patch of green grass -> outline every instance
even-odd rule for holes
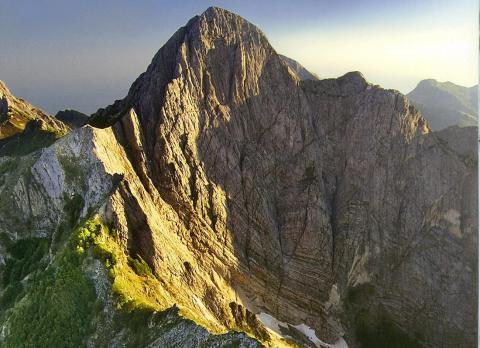
[[[35,130],[30,132],[22,132],[0,141],[0,156],[23,156],[49,146],[55,142],[58,139],[64,135],[44,130]]]
[[[21,281],[26,276],[39,268],[42,264],[42,259],[49,249],[49,240],[45,238],[33,238],[27,239],[19,240],[7,249],[10,255],[6,260],[5,268],[3,273],[2,282],[3,286],[5,287],[12,283]]]
[[[66,213],[67,219],[68,222],[70,227],[74,227],[76,225],[84,206],[84,201],[81,195],[77,194],[74,194],[74,195],[68,198],[67,196],[65,199],[64,212]]]
[[[82,227],[78,229],[74,239],[77,252],[82,253],[86,253],[91,252],[92,256],[102,260],[109,272],[113,284],[112,291],[117,301],[118,307],[128,312],[138,309],[163,310],[170,307],[174,303],[166,300],[165,295],[161,291],[157,280],[146,262],[139,258],[134,259],[128,256],[124,248],[119,242],[110,229],[97,217],[86,222]]]
[[[78,180],[82,180],[83,172],[80,165],[77,163],[71,158],[67,156],[63,155],[58,155],[58,159],[64,171],[65,175],[65,180],[67,184],[71,184],[80,181]]]
[[[46,266],[47,261],[44,256],[48,253],[49,241],[44,238],[31,238],[20,240],[14,243],[8,240],[4,244],[7,248],[8,255],[5,261],[5,265],[2,270],[1,286],[4,290],[0,298],[0,309],[6,310],[11,307],[20,299],[25,295],[25,290],[22,281],[27,275],[33,277]]]
[[[94,287],[83,271],[82,266],[86,256],[79,247],[78,243],[83,240],[81,234],[84,229],[78,228],[56,258],[54,263],[41,273],[37,273],[23,301],[17,304],[12,310],[9,320],[9,333],[3,343],[5,347],[78,347],[85,346],[85,340],[93,330],[92,324],[95,313],[98,309]],[[44,249],[43,242],[41,249],[36,242],[36,247],[30,246],[31,242],[21,246],[16,243],[12,254],[22,260],[22,264],[31,264],[25,261],[38,259],[42,253],[48,252]],[[10,272],[9,280],[16,279],[22,276],[25,266],[21,266],[21,271],[14,273]]]
[[[0,307],[4,310],[6,310],[12,307],[15,303],[17,301],[24,295],[24,288],[21,282],[14,282],[16,283],[9,284],[4,290],[1,297],[0,298]]]
[[[96,297],[93,286],[83,273],[81,267],[82,258],[76,252],[66,249],[65,253],[61,256],[56,269],[52,268],[46,271],[31,289],[26,300],[18,305],[9,320],[10,331],[5,342],[5,347],[78,347],[85,346],[85,340],[92,331],[91,321],[94,310]]]
[[[144,276],[148,276],[153,277],[153,274],[151,269],[147,263],[139,256],[136,257],[138,258],[133,258],[129,256],[128,259],[128,263],[137,275]]]
[[[7,174],[14,171],[17,167],[18,165],[18,160],[15,158],[10,158],[0,163],[0,176]]]

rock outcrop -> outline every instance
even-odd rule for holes
[[[68,110],[63,110],[59,111],[55,114],[55,118],[61,121],[66,124],[71,128],[73,129],[78,128],[84,125],[88,122],[88,116],[78,111],[74,110],[66,109]]]
[[[33,121],[39,123],[42,130],[61,133],[65,133],[68,131],[68,127],[64,124],[47,115],[39,109],[33,106],[24,100],[13,96],[3,81],[0,81],[0,140],[10,137],[23,131],[29,122]]]
[[[89,125],[76,130],[49,147],[24,157],[32,162],[1,157],[2,191],[0,231],[10,243],[0,244],[5,265],[11,264],[16,255],[8,245],[29,238],[45,238],[50,242],[49,257],[59,266],[64,258],[56,256],[70,230],[86,225],[73,244],[78,255],[87,255],[80,264],[101,300],[104,314],[85,321],[94,324],[86,338],[91,346],[165,346],[184,336],[175,346],[212,346],[235,342],[241,346],[265,346],[348,347],[470,347],[476,346],[477,202],[476,128],[453,128],[437,133],[430,131],[426,121],[404,95],[369,84],[359,72],[351,72],[337,79],[299,81],[258,28],[237,15],[218,8],[210,8],[178,30],[158,52],[145,72],[135,81],[126,97],[92,115]],[[28,291],[23,300],[16,299],[2,316],[2,340],[12,339],[24,306],[33,295]],[[146,341],[132,341],[133,324],[113,324],[128,316],[141,317]],[[242,331],[259,341],[232,333],[221,336],[210,335],[186,319],[190,319],[217,335],[231,330]],[[180,314],[189,324],[176,322]],[[118,313],[115,302],[127,312]]]
[[[23,155],[49,145],[66,134],[70,129],[66,124],[52,117],[47,115],[41,110],[22,99],[13,96],[5,84],[0,80],[0,155]]]
[[[319,79],[317,75],[309,71],[297,61],[283,55],[279,55],[280,57],[300,80],[317,80]]]

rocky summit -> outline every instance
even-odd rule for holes
[[[85,346],[90,347],[403,347],[476,347],[477,259],[477,163],[475,127],[451,128],[436,133],[404,95],[368,83],[360,72],[352,72],[336,79],[304,80],[279,56],[259,29],[241,17],[220,8],[210,8],[178,30],[158,52],[145,72],[133,83],[126,97],[90,116],[88,125],[75,129],[46,146],[19,154],[8,153],[0,157],[0,260],[2,275],[0,305],[0,345],[7,347]]]

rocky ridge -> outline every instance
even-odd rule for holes
[[[2,189],[0,232],[8,242],[0,243],[4,264],[8,266],[15,257],[11,244],[34,238],[46,238],[50,252],[41,260],[60,260],[61,241],[86,223],[90,244],[74,244],[89,252],[80,265],[102,299],[103,315],[97,316],[87,341],[94,346],[129,345],[129,327],[110,329],[115,316],[144,314],[144,327],[152,328],[142,346],[172,345],[172,337],[184,336],[191,341],[177,342],[177,346],[214,346],[213,339],[252,347],[259,343],[245,336],[213,336],[188,325],[168,331],[165,319],[154,321],[155,314],[177,305],[180,314],[218,334],[232,329],[242,331],[268,346],[395,347],[475,347],[477,211],[475,129],[451,129],[433,134],[421,115],[401,93],[370,85],[358,71],[332,80],[298,81],[258,28],[238,16],[218,8],[211,8],[177,31],[155,56],[146,72],[136,80],[125,98],[91,116],[91,126],[81,127],[47,148],[21,159],[1,157]],[[23,280],[27,292],[23,300],[14,299],[11,309],[1,315],[3,342],[19,337],[12,333],[31,294],[28,281]],[[120,303],[128,314],[119,314],[112,303]]]
[[[280,57],[287,65],[298,78],[300,80],[317,80],[319,79],[317,75],[309,71],[303,66],[298,62],[293,59],[290,58],[283,55],[279,55]]]
[[[0,140],[10,137],[23,131],[31,121],[39,123],[39,128],[43,130],[53,132],[65,134],[68,130],[68,127],[64,124],[47,115],[39,109],[33,106],[24,100],[13,96],[7,87],[4,82],[0,81]]]
[[[68,110],[63,110],[59,111],[55,114],[55,118],[61,121],[66,124],[71,128],[74,129],[74,128],[78,128],[84,125],[88,122],[88,118],[89,116],[78,111],[74,110],[66,109]]]

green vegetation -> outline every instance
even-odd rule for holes
[[[85,339],[92,330],[92,318],[94,311],[96,298],[93,286],[82,270],[84,257],[75,246],[76,241],[74,237],[60,253],[54,263],[42,272],[37,272],[24,299],[14,307],[9,318],[9,332],[4,343],[6,347],[79,347],[85,345]],[[48,244],[44,241],[35,241],[20,241],[15,244],[14,251],[19,250],[17,256],[24,256],[13,263],[9,275],[9,281],[19,278],[31,268],[31,263],[46,254]],[[33,256],[28,256],[28,251],[33,251]],[[27,246],[24,250],[22,246]]]
[[[0,175],[8,174],[9,173],[16,169],[17,165],[17,160],[15,159],[8,159],[1,163],[0,164]]]
[[[5,286],[13,282],[17,282],[21,280],[26,276],[39,268],[39,264],[44,256],[48,251],[49,245],[48,239],[42,238],[33,238],[29,239],[20,240],[7,248],[7,250],[11,257],[7,259],[3,275],[2,283]]]
[[[142,276],[148,276],[153,277],[153,274],[151,269],[145,261],[139,256],[136,257],[138,258],[134,258],[128,257],[128,263],[137,275]]]
[[[64,171],[65,175],[65,180],[68,185],[72,184],[82,179],[83,173],[81,166],[68,156],[58,154],[58,159]]]
[[[159,282],[146,262],[139,257],[130,258],[117,236],[96,216],[78,226],[51,260],[49,251],[50,241],[44,238],[34,238],[11,242],[7,236],[0,236],[9,253],[2,282],[6,289],[2,292],[0,318],[4,322],[8,318],[6,335],[0,343],[1,347],[84,347],[91,338],[93,346],[104,346],[111,344],[113,337],[117,337],[128,347],[142,347],[154,341],[162,345],[196,346],[207,347],[212,346],[239,347],[247,341],[251,347],[260,347],[259,343],[242,333],[230,332],[223,335],[213,335],[197,324],[179,314],[179,309],[162,292]],[[117,307],[110,307],[113,316],[108,319],[104,311],[104,303],[96,298],[95,289],[87,274],[93,258],[102,261],[109,273],[113,294]],[[72,199],[66,212],[79,210],[84,204],[77,199]]]
[[[7,309],[14,305],[16,301],[23,297],[24,293],[24,287],[21,281],[28,275],[31,277],[35,276],[36,272],[47,265],[44,256],[48,251],[49,241],[44,238],[31,238],[12,243],[6,240],[7,250],[10,256],[6,260],[1,281],[2,286],[5,290],[0,298],[0,308]]]
[[[38,129],[31,131],[26,131],[14,135],[0,141],[0,156],[23,156],[49,146],[64,135],[55,132]]]
[[[65,204],[64,207],[64,211],[66,215],[69,227],[74,227],[80,217],[80,215],[84,206],[84,201],[81,195],[75,194],[70,197],[64,197]]]
[[[133,258],[129,256],[125,253],[125,248],[107,226],[101,222],[99,218],[95,217],[84,224],[78,231],[74,240],[77,252],[82,253],[86,253],[90,251],[92,256],[102,261],[109,271],[112,283],[112,290],[117,302],[118,308],[127,311],[147,309],[148,310],[164,310],[172,306],[173,302],[169,299],[167,294],[162,292],[158,282],[147,263],[139,257]]]

